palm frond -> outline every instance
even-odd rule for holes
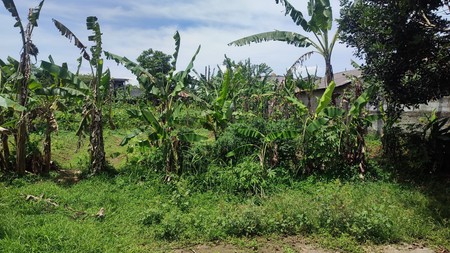
[[[14,26],[17,27],[23,27],[21,21],[20,17],[14,2],[13,0],[2,0],[5,7],[11,14],[13,18],[15,18],[17,22],[16,23]]]
[[[156,81],[155,77],[152,75],[145,69],[136,63],[128,59],[129,58],[119,56],[105,51],[104,53],[107,59],[112,60],[114,60],[117,64],[121,64],[126,68],[132,72],[138,79],[141,84],[148,84],[155,83]]]
[[[40,12],[42,8],[44,1],[45,0],[42,0],[38,6],[34,8],[31,8],[29,14],[28,19],[31,24],[36,27],[38,26],[37,21],[39,18]]]
[[[310,51],[300,56],[293,64],[288,70],[288,73],[294,73],[298,68],[299,67],[303,66],[304,62],[308,60],[315,52],[316,51]]]
[[[308,23],[305,19],[302,13],[302,12],[299,11],[286,0],[276,0],[276,4],[277,4],[281,3],[285,8],[285,15],[289,15],[292,19],[296,25],[300,25],[304,30],[308,32],[311,31],[311,30]]]
[[[60,22],[58,20],[54,19],[52,19],[52,20],[56,27],[64,37],[66,37],[71,43],[73,39],[74,41],[74,45],[81,50],[81,53],[86,60],[90,61],[90,55],[87,53],[86,48],[87,48],[78,38],[73,32]]]
[[[232,45],[241,46],[248,45],[252,43],[260,43],[266,41],[277,41],[286,42],[287,44],[291,44],[298,47],[307,47],[311,45],[309,38],[297,33],[286,31],[281,31],[275,30],[277,31],[267,32],[261,33],[245,37],[235,41],[229,43],[228,45]]]
[[[102,52],[102,34],[100,30],[100,26],[98,22],[98,18],[94,16],[90,16],[86,18],[86,23],[87,29],[92,31],[94,35],[88,36],[88,40],[93,42],[96,44],[95,45],[91,47],[91,52],[93,60],[96,62],[99,60]]]

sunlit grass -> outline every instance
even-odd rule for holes
[[[357,252],[361,244],[372,243],[392,243],[421,241],[436,246],[449,247],[450,231],[447,217],[438,216],[449,212],[449,206],[435,205],[429,196],[418,190],[386,182],[357,182],[325,181],[312,178],[289,187],[284,187],[264,197],[248,197],[210,191],[203,192],[184,179],[172,184],[163,183],[157,175],[145,178],[137,177],[125,172],[113,178],[99,177],[84,180],[71,186],[55,184],[51,179],[32,178],[3,180],[0,189],[0,248],[2,252],[132,252],[164,250],[167,241],[174,247],[189,243],[276,234],[283,235],[301,235],[320,238],[319,243],[328,248],[350,247],[346,250]],[[26,201],[26,195],[42,196],[44,201]],[[100,208],[104,208],[106,216],[102,219],[95,217]],[[45,199],[58,203],[57,207],[47,203]]]

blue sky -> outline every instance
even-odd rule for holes
[[[183,69],[194,53],[199,44],[202,48],[193,67],[199,72],[203,72],[206,65],[213,68],[222,63],[225,55],[236,61],[250,58],[252,63],[266,63],[278,74],[283,74],[297,58],[312,49],[299,48],[280,42],[268,42],[241,47],[227,46],[228,43],[239,38],[257,33],[276,30],[294,31],[304,34],[292,21],[289,17],[284,16],[284,8],[273,0],[194,0],[188,1],[174,0],[170,1],[140,0],[121,1],[115,0],[46,0],[38,22],[39,26],[34,30],[33,41],[40,50],[38,60],[47,60],[50,53],[58,64],[67,62],[72,70],[76,68],[79,51],[65,38],[61,36],[52,23],[52,18],[57,19],[75,33],[85,45],[90,45],[86,38],[90,35],[85,26],[86,16],[98,16],[103,34],[104,50],[135,60],[141,52],[150,48],[172,54],[174,49],[173,33],[178,30],[181,36],[181,46],[178,65],[179,69]],[[5,60],[8,55],[19,59],[21,41],[18,29],[13,27],[14,20],[1,4],[0,13],[0,31],[2,35],[0,42],[0,59]],[[351,54],[353,50],[342,44],[337,44],[332,59],[333,67],[335,72],[351,69],[351,60],[356,58]],[[310,70],[317,69],[318,74],[323,75],[324,69],[323,59],[319,55],[315,55],[304,64]],[[39,0],[15,0],[22,19],[26,19],[28,8],[38,5]],[[111,70],[114,77],[133,78],[132,74],[124,68],[108,60],[107,65]],[[306,1],[290,0],[297,9],[302,10],[306,9]],[[332,0],[335,18],[338,18],[339,0]],[[89,69],[85,66],[85,72]]]

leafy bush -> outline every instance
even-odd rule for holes
[[[302,161],[304,170],[303,173],[309,174],[313,172],[330,173],[336,172],[338,175],[343,173],[347,170],[341,154],[339,153],[340,143],[340,135],[341,129],[335,125],[332,125],[320,128],[313,135],[307,134],[303,142],[303,154]]]
[[[396,132],[396,138],[392,142],[396,142],[397,151],[394,156],[390,155],[386,157],[391,163],[395,165],[396,169],[403,174],[409,177],[421,177],[424,175],[445,173],[450,171],[450,133],[449,118],[437,118],[434,112],[428,117],[422,118],[422,124],[412,124],[402,128],[398,126],[394,128]]]
[[[268,174],[267,174],[262,171],[260,164],[250,157],[234,166],[226,166],[226,167],[214,165],[210,165],[207,172],[199,176],[198,180],[193,179],[197,184],[197,188],[204,190],[215,190],[235,194],[254,195],[263,194],[268,189],[270,185],[269,181],[276,175],[271,169]]]

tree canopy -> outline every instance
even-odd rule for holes
[[[137,59],[137,61],[141,67],[142,67],[148,71],[148,72],[154,76],[158,76],[160,74],[167,75],[171,69],[171,65],[170,62],[172,58],[172,56],[166,54],[161,51],[150,49],[143,51]]]
[[[441,15],[445,2],[440,0],[425,1],[395,0],[363,0],[357,1],[341,0],[340,39],[349,45],[356,48],[356,56],[364,58],[366,62],[363,68],[366,77],[372,78],[375,82],[379,83],[387,100],[392,103],[412,106],[445,96],[450,94],[450,54],[449,50],[450,40],[450,23]]]

